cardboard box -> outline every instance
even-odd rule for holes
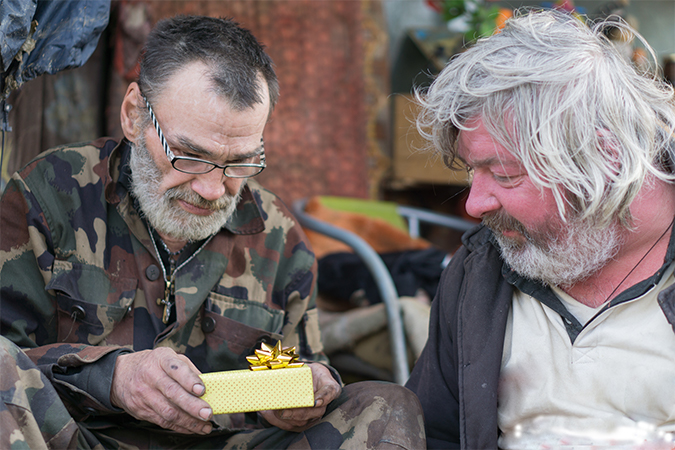
[[[311,368],[307,365],[297,368],[288,368],[256,371],[246,370],[239,370],[207,373],[200,375],[206,389],[202,398],[212,407],[214,414],[221,414],[304,407],[310,407],[314,405],[314,392]]]
[[[411,94],[393,94],[393,134],[392,138],[393,152],[392,164],[393,168],[393,179],[396,183],[405,185],[424,184],[458,185],[462,186],[470,184],[466,171],[457,171],[447,168],[439,154],[435,152],[421,151],[428,146],[428,142],[418,133],[415,124],[415,119],[419,112],[418,106],[414,103]]]

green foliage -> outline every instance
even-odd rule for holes
[[[463,16],[467,17],[470,28],[464,35],[466,41],[470,42],[482,37],[490,35],[494,32],[496,25],[496,19],[499,14],[500,9],[497,5],[489,6],[485,5],[485,0],[444,0],[442,6],[442,15],[445,21],[450,21]]]
[[[465,0],[445,0],[443,3],[442,13],[444,20],[449,21],[454,19],[463,15],[467,12]]]

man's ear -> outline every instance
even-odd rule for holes
[[[120,113],[121,127],[125,136],[129,141],[134,142],[139,138],[142,131],[141,126],[142,121],[141,116],[141,111],[144,106],[142,103],[142,98],[139,86],[136,82],[132,82],[129,86],[124,97],[121,107]]]

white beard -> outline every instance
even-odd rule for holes
[[[241,189],[236,195],[226,194],[218,200],[212,201],[206,200],[194,192],[186,185],[177,186],[160,193],[160,187],[162,180],[161,172],[146,147],[144,138],[140,138],[136,144],[131,144],[130,166],[132,174],[132,192],[140,204],[141,211],[154,229],[177,240],[197,241],[205,239],[219,231],[226,223],[235,211],[240,198]],[[213,210],[212,214],[205,216],[189,213],[178,205],[178,199],[197,206]]]
[[[521,223],[510,217],[503,215],[493,215],[485,218],[483,222],[492,229],[499,244],[502,256],[512,269],[522,276],[539,281],[546,285],[568,288],[587,279],[601,270],[618,252],[623,242],[619,225],[615,222],[605,229],[599,229],[577,220],[569,219],[563,230],[556,230],[549,226],[548,229],[536,231],[527,230]],[[515,230],[524,236],[525,242],[503,236],[502,230]]]

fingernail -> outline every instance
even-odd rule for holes
[[[204,394],[205,390],[205,386],[201,384],[195,384],[193,387],[193,391],[197,396],[201,396]]]
[[[316,400],[314,405],[315,407],[319,407],[323,405],[324,402],[322,398],[320,398]]]
[[[202,408],[199,413],[200,417],[204,419],[205,420],[209,420],[211,416],[212,412],[211,408]]]
[[[202,432],[205,434],[209,434],[212,430],[212,427],[209,423],[202,428]]]

